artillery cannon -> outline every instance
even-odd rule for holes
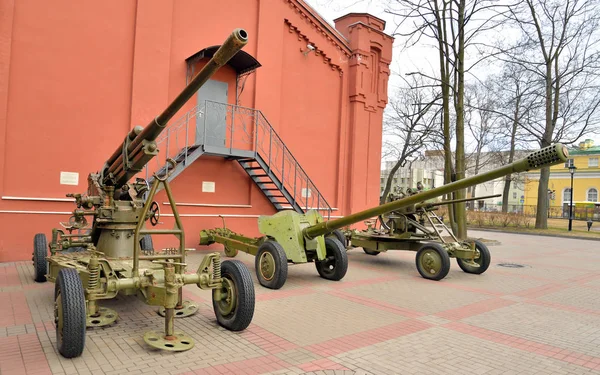
[[[281,211],[271,216],[259,216],[258,227],[262,237],[250,238],[224,228],[205,230],[200,231],[200,245],[209,245],[216,242],[224,245],[225,255],[234,257],[240,250],[255,256],[255,270],[260,284],[270,289],[278,289],[283,286],[287,277],[288,263],[304,263],[314,261],[320,277],[331,280],[341,280],[347,272],[348,260],[345,248],[347,236],[356,244],[359,238],[340,229],[352,224],[398,210],[413,211],[417,210],[417,204],[473,185],[478,184],[511,174],[549,166],[563,162],[568,159],[568,150],[561,144],[556,144],[532,153],[523,159],[497,169],[469,178],[450,183],[434,189],[419,192],[413,195],[337,219],[327,221],[315,210],[310,210],[303,214],[290,210]],[[461,245],[460,249],[452,250],[449,245],[426,244],[417,255],[417,262],[429,259],[437,265],[438,256],[443,264],[437,278],[449,267],[448,252],[460,258],[463,266],[474,273],[485,270],[481,263],[489,261],[477,245],[478,241],[467,250]],[[425,267],[424,272],[430,279],[433,275]],[[377,246],[373,251],[384,251]],[[422,209],[427,206],[418,206]]]
[[[84,348],[86,328],[105,326],[117,321],[117,312],[99,305],[99,300],[115,298],[117,294],[136,295],[150,305],[160,306],[165,319],[164,334],[150,331],[144,335],[145,342],[152,347],[173,351],[190,350],[194,345],[193,339],[182,332],[174,330],[174,317],[188,316],[198,311],[198,306],[182,299],[182,287],[187,284],[195,284],[202,289],[212,289],[213,308],[219,324],[230,330],[237,331],[245,329],[251,322],[254,311],[254,288],[249,270],[239,261],[221,261],[218,251],[204,257],[196,273],[186,274],[185,235],[166,175],[155,175],[151,187],[144,179],[136,178],[135,182],[128,183],[158,152],[156,138],[166,127],[168,122],[211,76],[247,44],[247,32],[242,29],[236,29],[194,78],[163,112],[144,128],[137,126],[129,133],[98,173],[88,175],[88,189],[86,194],[66,194],[75,199],[76,207],[69,221],[61,224],[65,229],[53,229],[49,247],[44,233],[35,234],[33,257],[35,280],[55,282],[55,302],[54,311],[58,349],[62,356],[69,358],[80,356]],[[161,183],[164,188],[174,216],[175,224],[173,229],[146,229],[145,222],[149,220],[153,226],[159,223],[159,206],[153,199]],[[180,245],[163,252],[154,251],[150,235],[175,235]],[[87,221],[88,217],[93,219],[90,227]]]

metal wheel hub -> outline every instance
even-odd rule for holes
[[[422,257],[420,262],[424,270],[429,273],[434,274],[440,271],[441,267],[441,259],[437,252],[431,250],[423,253]]]
[[[217,306],[222,316],[226,316],[230,315],[235,309],[237,304],[237,300],[235,286],[233,282],[227,278],[223,278],[223,286],[221,292],[223,297],[219,302],[218,300]]]
[[[87,315],[86,320],[86,327],[100,327],[112,324],[117,320],[118,316],[117,312],[111,309],[103,307],[100,307],[96,316]]]
[[[175,307],[174,312],[174,318],[181,318],[190,316],[194,314],[199,310],[199,306],[195,303],[187,300],[183,302],[181,308]],[[164,317],[165,315],[165,306],[160,306],[158,312],[158,314]]]
[[[194,347],[194,342],[192,338],[186,335],[180,331],[174,331],[173,336],[167,337],[162,333],[159,333],[155,331],[148,331],[144,336],[144,341],[150,346],[158,349],[172,351],[183,351],[188,350]]]
[[[271,253],[265,251],[261,254],[260,259],[260,271],[261,275],[264,279],[268,281],[272,280],[275,274],[275,270],[276,268],[274,259]]]
[[[224,245],[224,251],[226,256],[230,257],[234,257],[238,254],[238,250],[236,249],[234,249],[226,245]]]
[[[62,298],[59,290],[56,300],[55,298],[54,312],[54,316],[55,326],[57,331],[62,339],[63,325],[63,317],[62,302]]]

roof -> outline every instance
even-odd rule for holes
[[[600,154],[600,146],[593,146],[595,147],[584,148],[586,149],[577,148],[569,149],[569,155],[585,155],[596,154]]]
[[[239,50],[228,62],[227,65],[229,65],[240,75],[253,71],[260,67],[262,65],[252,56],[243,50]],[[189,64],[194,64],[203,58],[211,58],[221,45],[216,45],[214,46],[208,47],[201,50],[192,55],[184,60]]]
[[[359,12],[352,12],[339,17],[333,20],[336,22],[347,17],[352,16],[363,16],[370,17],[377,20],[381,22],[383,26],[383,29],[385,29],[386,21],[369,13]]]

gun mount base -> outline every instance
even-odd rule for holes
[[[118,318],[118,313],[111,309],[103,307],[99,307],[96,314],[88,314],[86,320],[86,327],[101,327],[110,325],[114,323]]]
[[[155,331],[150,331],[145,333],[144,340],[148,345],[157,349],[165,350],[170,351],[185,351],[190,349],[194,347],[194,342],[192,338],[186,335],[180,331],[174,331],[173,335],[169,336],[164,335]]]

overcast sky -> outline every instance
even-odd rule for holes
[[[401,81],[398,75],[410,72],[419,71],[436,76],[439,74],[439,67],[437,67],[437,53],[434,47],[427,44],[431,42],[423,39],[421,46],[414,46],[407,50],[403,48],[403,37],[397,36],[394,42],[393,60],[390,66],[392,73],[389,83],[389,95],[393,96],[398,86],[399,88]],[[363,12],[371,14],[386,21],[386,25],[385,32],[391,35],[394,33],[398,20],[388,13],[384,12],[381,0],[303,0],[312,7],[329,23],[334,26],[333,20],[348,13],[356,12],[359,13]],[[580,140],[591,138],[595,140],[595,145],[600,145],[600,138],[594,135],[589,135]],[[487,65],[483,71],[479,70],[475,73],[479,76],[486,74],[491,66]],[[504,29],[499,32],[505,35],[511,31]],[[468,139],[469,134],[465,134]]]

